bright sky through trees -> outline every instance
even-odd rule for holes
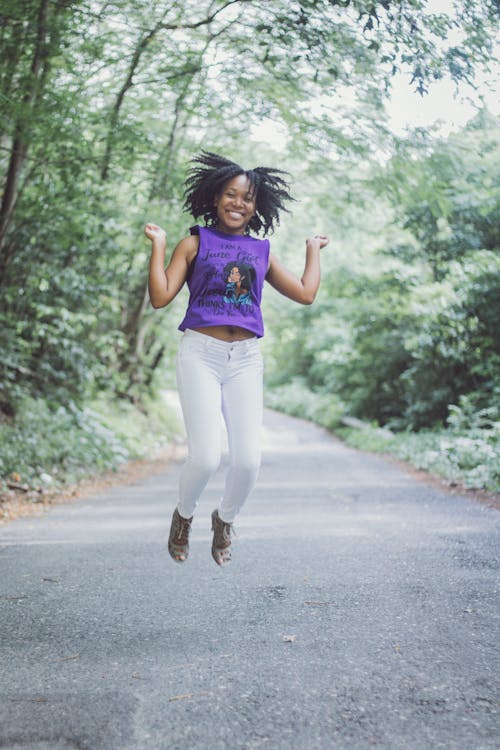
[[[475,105],[480,105],[482,100],[490,112],[496,116],[500,116],[500,99],[498,95],[498,87],[494,87],[492,78],[479,83],[476,91],[462,83],[462,90],[457,94],[455,84],[450,81],[439,81],[433,84],[426,96],[421,96],[412,89],[407,78],[401,76],[394,79],[392,96],[386,107],[389,117],[389,126],[395,134],[400,135],[412,127],[431,127],[437,123],[439,134],[444,136],[463,127],[474,115],[476,111]]]
[[[390,95],[386,101],[387,125],[395,135],[402,136],[415,127],[434,129],[437,135],[445,137],[453,131],[457,131],[473,118],[478,108],[485,106],[494,116],[500,116],[500,69],[498,63],[500,56],[500,44],[497,44],[488,71],[476,69],[476,89],[461,80],[459,91],[456,83],[448,79],[443,79],[429,83],[427,93],[422,96],[415,89],[415,84],[411,84],[411,74],[399,72],[392,78]],[[252,127],[252,135],[256,140],[266,142],[278,150],[284,150],[286,146],[286,127],[271,120],[266,120]],[[334,97],[312,102],[312,111],[325,108],[335,113],[337,107],[355,103],[355,91],[348,86],[337,90]],[[427,14],[438,13],[453,17],[460,4],[459,0],[428,0],[426,10]],[[448,30],[446,41],[460,46],[464,30],[457,28]]]

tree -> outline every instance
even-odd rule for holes
[[[398,429],[430,427],[446,423],[450,405],[466,400],[478,410],[499,408],[500,382],[499,378],[500,348],[496,330],[500,316],[500,270],[498,238],[498,175],[500,134],[491,117],[482,113],[461,132],[438,142],[411,140],[401,144],[392,162],[372,172],[354,208],[346,209],[349,223],[337,237],[339,259],[323,279],[320,299],[313,316],[295,314],[276,320],[276,370],[269,374],[272,382],[279,384],[300,376],[311,390],[341,398],[350,414]],[[368,209],[371,226],[365,226],[360,236],[354,225],[366,219]],[[361,247],[370,243],[370,230],[378,239],[371,247]],[[342,197],[335,195],[329,199],[334,206]]]
[[[383,139],[382,96],[394,71],[408,68],[418,88],[446,72],[458,80],[471,77],[474,65],[484,64],[490,54],[494,4],[466,0],[460,50],[445,42],[446,31],[458,20],[426,13],[424,0],[388,2],[308,0],[225,0],[147,3],[142,0],[68,3],[63,0],[6,0],[2,6],[0,69],[1,168],[0,240],[3,409],[12,412],[19,396],[28,393],[56,399],[80,398],[104,384],[136,399],[152,383],[154,372],[168,348],[173,326],[149,309],[145,292],[146,251],[139,246],[140,226],[150,211],[179,217],[168,222],[172,231],[183,235],[182,178],[190,155],[209,142],[238,160],[251,155],[253,147],[248,135],[252,124],[267,116],[282,121],[290,134],[291,155],[302,155],[306,146],[327,180],[324,153],[349,160],[356,154],[367,155],[374,134]],[[358,103],[355,116],[346,109],[334,119],[323,95],[339,95],[348,85],[356,88]],[[311,96],[322,101],[318,113],[311,112]]]

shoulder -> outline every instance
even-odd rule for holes
[[[190,235],[180,240],[175,249],[174,252],[176,254],[184,257],[188,264],[192,261],[198,252],[199,244],[200,239],[198,235]]]

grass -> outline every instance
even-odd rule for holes
[[[140,409],[129,403],[101,397],[80,410],[74,405],[52,406],[41,400],[26,399],[21,405],[15,421],[0,421],[0,492],[6,491],[13,482],[29,489],[57,488],[106,471],[116,471],[127,461],[153,458],[182,431],[178,416],[159,398],[148,402]],[[342,425],[345,409],[344,405],[329,394],[314,394],[298,379],[286,385],[268,391],[266,402],[269,407],[316,422],[337,434],[352,446],[366,450],[387,453],[407,461],[417,468],[436,474],[451,482],[491,492],[500,492],[500,425],[493,410],[475,413],[465,398],[458,406],[451,406],[447,428],[415,432],[409,431],[394,433],[366,423],[359,429]]]
[[[110,470],[115,471],[125,462],[136,459],[152,458],[181,431],[177,418],[161,399],[148,401],[141,409],[123,401],[102,398],[80,409],[73,404],[53,406],[42,400],[26,399],[21,404],[14,421],[0,421],[0,490],[4,491],[13,483],[31,489],[62,487],[86,477]]]
[[[439,476],[452,483],[461,484],[468,488],[483,490],[495,493],[500,492],[500,422],[495,408],[475,412],[465,396],[458,405],[450,406],[447,427],[415,432],[409,430],[393,433],[374,424],[360,423],[359,427],[345,426],[342,421],[345,414],[345,407],[336,397],[329,394],[314,394],[298,379],[288,384],[268,391],[266,402],[268,406],[290,414],[308,419],[329,429],[354,447],[370,451],[386,453],[407,461],[416,468],[425,470]]]
[[[399,432],[391,437],[384,437],[379,430],[367,425],[364,429],[340,428],[335,432],[349,444],[362,449],[387,453],[407,461],[415,467],[440,476],[453,484],[461,484],[468,488],[485,490],[492,492],[500,492],[500,429],[490,430],[472,430],[457,434],[449,429],[422,431],[417,433],[407,432]]]

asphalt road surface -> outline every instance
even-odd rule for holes
[[[239,518],[232,565],[219,569],[210,557],[210,516],[223,485],[220,471],[209,484],[194,521],[190,559],[178,566],[167,555],[165,542],[176,497],[178,466],[129,486],[116,487],[96,497],[53,508],[44,517],[19,520],[0,528],[0,588],[1,662],[0,749],[5,750],[358,750],[373,748],[403,750],[484,750],[498,747],[498,684],[497,573],[498,511],[464,496],[452,495],[412,477],[390,460],[350,449],[309,424],[267,412],[264,457],[259,484]]]

